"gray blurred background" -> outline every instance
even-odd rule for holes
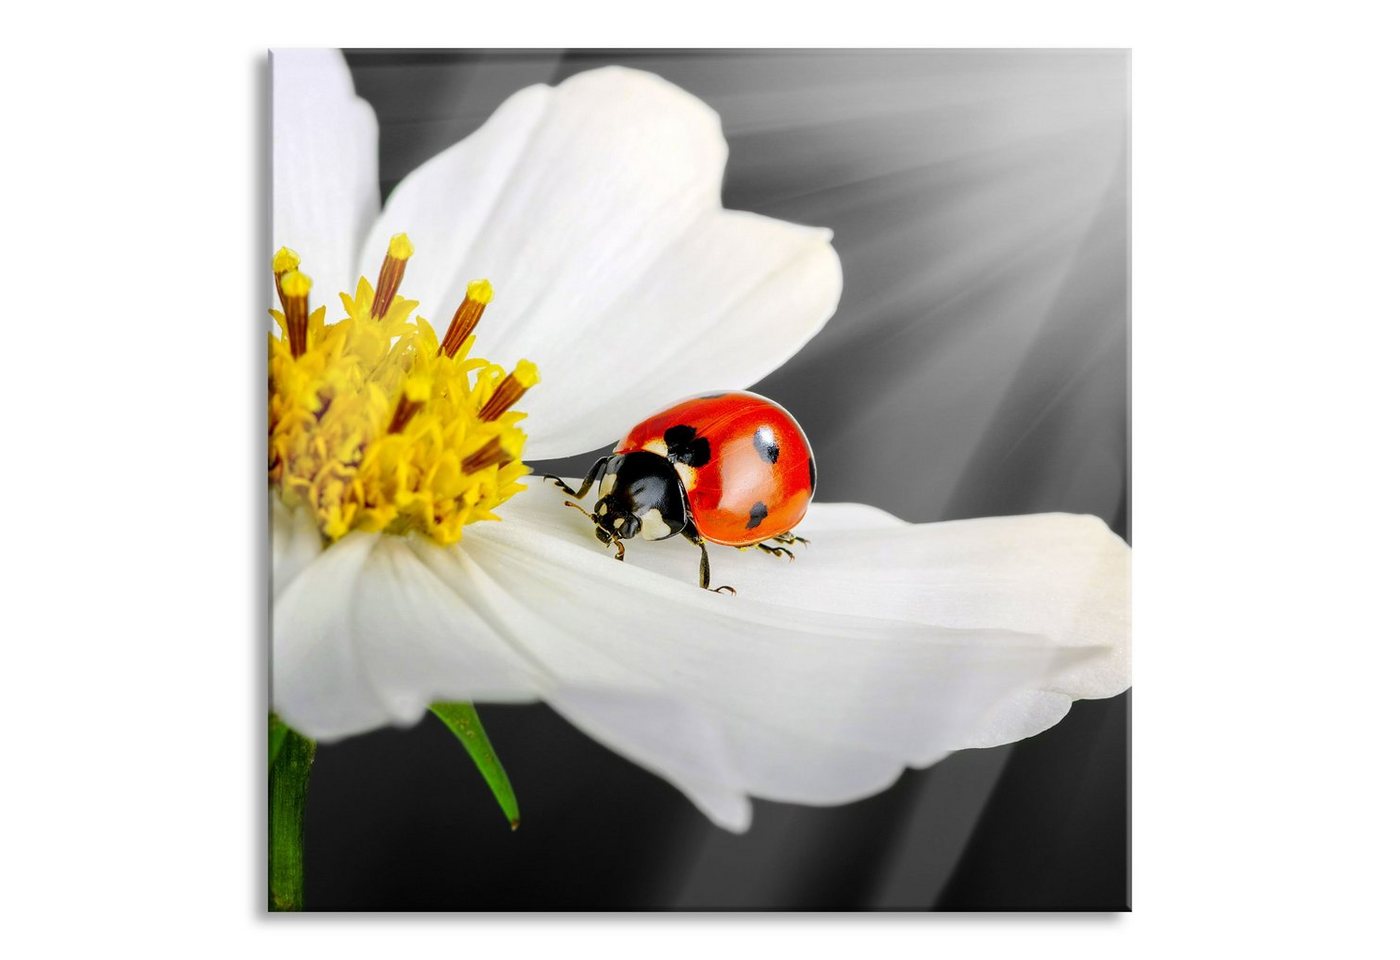
[[[846,276],[839,313],[806,349],[755,388],[785,405],[805,425],[820,465],[819,499],[870,502],[913,522],[1058,510],[1097,514],[1128,537],[1128,53],[1115,51],[532,51],[347,52],[357,90],[379,114],[381,190],[473,130],[514,90],[614,62],[653,71],[703,99],[719,112],[730,147],[724,205],[833,229]],[[307,813],[307,909],[703,909],[1114,910],[1128,906],[1128,698],[1127,694],[1107,701],[1080,701],[1057,728],[1021,744],[959,754],[866,801],[832,809],[757,802],[752,831],[737,837],[714,828],[672,788],[589,740],[543,706],[481,708],[521,799],[523,827],[511,835],[471,764],[450,734],[431,723],[354,738],[318,751]],[[536,465],[578,476],[596,455]]]

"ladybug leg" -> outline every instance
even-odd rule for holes
[[[805,546],[810,544],[810,541],[803,537],[794,534],[789,531],[769,538],[781,544],[790,545],[796,543],[800,543]]]
[[[710,578],[710,571],[708,553],[703,539],[695,541],[700,548],[701,552],[700,577],[699,582],[702,588],[718,593],[727,593],[732,596],[737,595],[737,591],[732,586],[724,585],[713,588],[709,588]]]
[[[683,536],[692,543],[698,546],[701,552],[701,560],[699,570],[699,584],[701,588],[718,593],[726,592],[730,595],[736,595],[737,591],[732,587],[727,585],[714,588],[709,587],[711,575],[708,553],[705,541],[690,523],[682,531]]]
[[[543,474],[541,479],[554,481],[566,494],[576,499],[582,499],[603,470],[608,458],[604,457],[595,462],[581,482],[579,489],[575,491],[566,484],[563,479],[551,474]]]
[[[775,547],[761,542],[755,545],[762,551],[770,555],[779,556],[786,556],[790,562],[795,556],[788,548],[781,546]],[[777,540],[778,538],[772,538]]]

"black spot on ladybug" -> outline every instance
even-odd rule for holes
[[[669,427],[664,433],[663,437],[669,448],[685,446],[695,439],[697,431],[693,426],[681,424]]]
[[[817,476],[814,460],[810,456],[808,460],[809,474],[809,481],[811,489],[814,491],[816,486]]]
[[[754,529],[768,516],[768,510],[765,504],[761,500],[752,506],[748,523],[746,525],[746,529]]]
[[[771,426],[760,426],[754,433],[753,442],[760,456],[770,463],[776,463],[779,457],[780,450]]]
[[[667,447],[669,460],[685,464],[695,468],[702,467],[710,461],[711,454],[708,440],[703,437],[697,437],[695,428],[688,425],[675,425],[665,431],[663,439]]]

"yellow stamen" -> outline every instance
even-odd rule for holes
[[[400,233],[391,238],[388,250],[382,263],[371,312],[371,319],[381,319],[387,314],[405,274],[407,261],[412,256],[414,249],[406,234]]]
[[[295,252],[284,246],[277,251],[272,260],[272,269],[274,273],[275,284],[284,315],[287,310],[287,300],[281,289],[281,282],[283,275],[299,267],[300,259]]]
[[[467,297],[484,305],[490,304],[494,296],[494,291],[489,279],[483,278],[469,282],[467,289]]]
[[[519,400],[528,389],[540,381],[536,365],[527,360],[521,360],[514,371],[502,380],[480,413],[480,418],[485,421],[493,421],[497,419]]]
[[[486,305],[490,303],[494,295],[493,287],[487,279],[478,279],[468,284],[465,298],[455,312],[442,343],[441,352],[450,357],[455,356],[482,317]]]
[[[401,234],[389,246],[390,270],[378,293],[361,277],[354,296],[341,295],[345,318],[327,325],[323,306],[307,314],[311,283],[290,251],[280,251],[274,263],[285,312],[272,311],[284,332],[269,341],[269,482],[285,504],[309,511],[326,540],[333,541],[352,531],[422,534],[443,545],[457,541],[466,523],[498,519],[492,511],[524,487],[522,413],[504,413],[539,376],[533,365],[523,362],[508,376],[497,366],[469,355],[467,330],[451,353],[441,350],[433,329],[424,318],[409,319],[417,303],[396,296],[403,266],[413,248]],[[491,296],[489,284],[473,283],[468,296],[483,308]],[[387,313],[370,309],[387,291]]]
[[[305,352],[307,343],[308,300],[311,287],[311,279],[295,268],[283,274],[278,284],[284,307],[289,348],[294,358],[302,356]]]
[[[298,268],[300,264],[300,258],[295,252],[284,246],[279,249],[272,260],[272,268],[275,274],[279,279],[284,274]]]

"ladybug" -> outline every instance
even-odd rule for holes
[[[792,559],[791,544],[809,542],[791,532],[804,516],[816,486],[816,468],[809,442],[795,419],[778,403],[753,393],[738,391],[703,395],[680,401],[638,423],[616,446],[611,456],[599,458],[575,490],[557,476],[545,475],[574,499],[564,504],[584,512],[595,524],[595,535],[602,544],[615,547],[617,560],[624,560],[624,541],[639,535],[645,540],[664,540],[680,534],[701,549],[699,585],[710,590],[710,568],[706,543],[746,548],[755,546],[766,553]],[[600,495],[591,513],[577,504],[597,482]],[[718,587],[715,592],[735,593],[732,587]]]

